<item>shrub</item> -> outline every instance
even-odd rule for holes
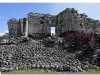
[[[64,32],[66,33],[62,33],[62,35],[66,40],[67,41],[74,42],[78,43],[87,44],[90,42],[92,42],[94,38],[92,38],[94,37],[88,34],[76,32]]]
[[[88,48],[89,46],[89,50],[91,50],[93,49],[91,45],[90,47],[91,44],[94,40],[93,36],[88,34],[82,33],[83,32],[79,33],[81,32],[71,31],[67,31],[69,32],[65,32],[61,34],[62,38],[63,36],[65,40],[70,43],[70,45],[71,49],[76,50],[84,49],[84,44],[86,48],[87,47]],[[91,46],[91,49],[90,48]]]

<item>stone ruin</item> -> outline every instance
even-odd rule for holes
[[[51,32],[50,26],[51,27],[55,27],[55,33],[57,36],[64,32],[74,30],[72,31],[77,31],[87,33],[91,33],[95,34],[93,33],[98,32],[99,34],[100,30],[100,21],[98,20],[96,20],[89,18],[88,17],[85,13],[81,14],[77,13],[79,12],[73,8],[66,8],[65,10],[56,15],[43,14],[35,13],[31,12],[29,13],[27,18],[19,19],[19,20],[15,18],[10,19],[8,22],[9,34],[11,37],[15,37],[26,36],[26,37],[30,35],[31,36],[35,37],[38,36],[36,37],[42,36],[48,34],[52,33]]]
[[[0,70],[8,71],[14,69],[21,69],[25,67],[26,66],[29,68],[37,67],[39,68],[43,68],[56,69],[62,71],[75,72],[79,72],[87,68],[92,65],[93,65],[97,68],[98,65],[97,60],[97,54],[100,54],[100,49],[98,49],[96,54],[95,54],[90,57],[86,57],[86,58],[82,55],[82,51],[70,52],[69,53],[67,48],[63,48],[64,45],[68,46],[65,42],[63,45],[64,39],[60,38],[59,37],[60,34],[67,31],[75,31],[87,33],[92,34],[90,33],[95,34],[95,32],[96,32],[100,33],[100,21],[89,18],[86,17],[89,17],[85,14],[78,14],[77,10],[76,10],[73,8],[66,8],[65,10],[56,15],[42,14],[30,12],[28,15],[28,17],[26,18],[19,19],[13,18],[8,21],[9,34],[9,38],[3,39],[4,38],[0,37],[1,42],[0,49]],[[33,39],[30,39],[26,42],[19,41],[18,37],[30,37],[35,38],[42,37],[42,39],[37,40]],[[57,36],[52,36],[53,39],[50,38],[52,37],[43,38],[43,37],[47,35],[47,34],[51,34],[51,30],[50,27],[55,27],[55,35]],[[53,44],[53,41],[55,41],[55,44]],[[8,41],[8,44],[4,44],[7,43]],[[49,43],[51,42],[52,44]]]

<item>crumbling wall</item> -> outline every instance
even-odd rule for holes
[[[18,34],[19,30],[18,32],[19,28],[18,30],[19,26],[19,20],[14,18],[10,19],[7,23],[8,23],[9,32],[9,35],[12,37],[18,37],[18,36],[19,32]]]
[[[28,19],[26,18],[22,18],[24,19],[19,19],[19,27],[20,35],[23,36],[27,37],[28,35]]]
[[[65,10],[61,12],[56,16],[58,21],[56,22],[58,22],[57,25],[58,23],[57,30],[57,34],[59,35],[61,33],[72,30],[76,31],[80,31],[84,28],[79,24],[84,23],[84,21],[85,21],[87,16],[85,14],[84,16],[84,20],[81,19],[83,19],[81,14],[78,14],[77,10],[76,10],[73,8],[69,8],[65,9]]]
[[[19,21],[16,19],[10,19],[8,22],[9,32],[10,36],[15,36],[13,37],[20,36],[25,36],[27,37],[29,35],[35,36],[39,36],[40,34],[50,34],[51,32],[50,26],[51,27],[55,27],[55,34],[58,35],[61,33],[68,31],[72,31],[70,30],[77,31],[87,33],[92,33],[94,34],[96,32],[100,33],[100,22],[99,20],[95,20],[91,18],[88,18],[88,17],[85,13],[81,14],[78,13],[78,10],[76,10],[73,8],[66,8],[65,10],[61,12],[58,15],[54,16],[56,15],[43,14],[35,13],[31,12],[29,13],[27,18],[23,19],[20,19]],[[38,33],[39,35],[37,35]]]
[[[32,35],[34,35],[36,33],[42,33],[47,34],[51,33],[50,26],[51,28],[52,22],[51,20],[52,16],[48,14],[44,14],[34,13],[30,12],[28,15],[28,19],[29,29],[29,33],[27,34]]]
[[[27,18],[19,19],[11,18],[13,19],[11,19],[7,22],[8,24],[9,32],[9,36],[12,37],[18,37],[23,36],[27,37],[28,35],[28,22]]]
[[[100,34],[100,24],[99,20],[95,20],[91,18],[86,18],[88,17],[85,13],[81,14],[77,13],[79,12],[73,8],[66,8],[65,10],[59,13],[56,17],[58,21],[57,22],[57,26],[58,24],[57,29],[57,33],[55,33],[59,35],[61,33],[72,30],[75,31],[77,31],[87,33],[93,33],[94,35],[95,32],[99,32]]]

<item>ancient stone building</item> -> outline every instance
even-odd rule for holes
[[[88,17],[85,13],[81,14],[77,13],[79,12],[73,8],[66,8],[65,10],[56,15],[43,14],[35,13],[31,12],[29,13],[27,18],[20,19],[18,20],[14,18],[13,18],[8,21],[9,35],[13,37],[27,36],[26,37],[29,35],[34,36],[36,37],[45,35],[51,33],[51,31],[50,27],[55,27],[55,34],[58,35],[61,33],[72,30],[75,31],[77,31],[87,33],[93,33],[98,32],[99,34],[100,30],[100,21],[98,20],[96,20],[89,18]]]
[[[18,19],[13,18],[11,19],[7,22],[8,24],[9,31],[9,35],[12,37],[16,37],[25,36],[27,37],[28,33],[28,20],[25,18],[17,20]]]
[[[37,36],[37,37],[41,35],[41,36],[46,34],[51,33],[50,27],[52,24],[52,22],[51,21],[53,16],[52,16],[48,14],[42,14],[34,13],[30,12],[28,15],[28,28],[29,26],[28,34],[30,35]],[[38,34],[39,34],[39,35],[38,36]]]

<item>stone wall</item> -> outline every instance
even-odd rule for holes
[[[23,36],[27,37],[28,35],[28,19],[27,18],[23,18],[22,21],[20,18],[19,23],[20,21],[19,26],[19,27],[21,34],[21,36]]]
[[[23,36],[27,37],[28,35],[28,22],[27,18],[19,19],[11,18],[13,19],[11,19],[7,22],[8,24],[9,32],[9,36],[12,37],[18,37]]]
[[[85,13],[81,14],[78,14],[77,10],[76,10],[73,8],[68,8],[58,14],[56,17],[57,19],[57,26],[58,24],[57,29],[57,34],[61,34],[60,33],[72,30],[82,32],[83,31],[85,33],[91,33],[100,32],[100,21],[99,20],[95,20],[90,18],[86,18],[88,17]]]
[[[29,33],[28,34],[32,35],[36,33],[45,33],[46,34],[51,33],[50,27],[52,23],[51,20],[52,16],[48,14],[44,14],[34,13],[30,12],[28,15],[28,21],[29,29]]]
[[[11,19],[7,22],[8,24],[9,31],[9,35],[12,37],[17,37],[18,35],[19,26],[18,21],[19,23],[18,19],[13,18]]]
[[[85,13],[81,14],[77,13],[79,12],[73,8],[66,8],[65,10],[61,12],[57,15],[56,16],[47,14],[42,14],[30,12],[28,15],[27,19],[24,22],[24,19],[20,19],[18,23],[18,20],[16,19],[10,19],[8,22],[9,32],[10,36],[16,36],[21,35],[19,36],[24,36],[28,37],[26,36],[31,35],[36,36],[33,34],[39,34],[37,33],[42,34],[40,33],[46,34],[51,33],[51,31],[50,27],[55,27],[55,31],[56,33],[54,34],[58,35],[63,32],[69,31],[72,30],[82,32],[88,33],[92,33],[99,32],[100,34],[100,22],[99,20],[95,20],[91,18],[88,18],[88,17]],[[26,31],[23,31],[24,30]]]

